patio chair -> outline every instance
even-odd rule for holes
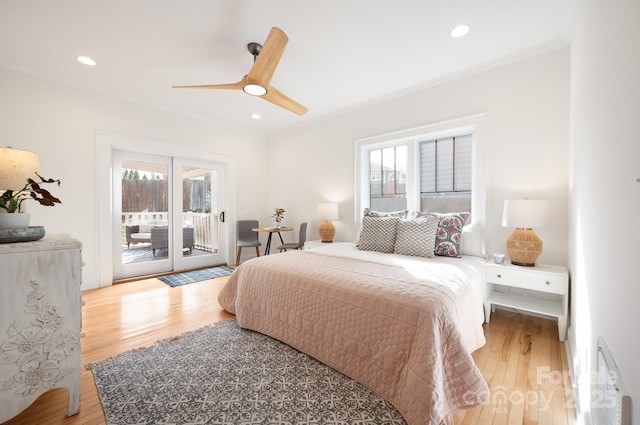
[[[155,227],[151,229],[151,247],[154,257],[157,249],[168,249],[168,227]],[[194,246],[194,227],[183,227],[183,249],[188,249],[191,254]]]
[[[126,225],[126,236],[127,248],[130,248],[130,243],[147,243],[151,242],[151,236],[149,226],[131,225]]]

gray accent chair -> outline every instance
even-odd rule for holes
[[[259,248],[260,244],[258,232],[253,231],[250,229],[259,227],[259,220],[237,220],[237,232],[236,236],[237,240],[236,245],[237,248],[236,265],[240,265],[240,261],[242,248],[251,247],[255,247],[256,252],[256,256],[260,257]]]
[[[277,248],[280,252],[285,251],[288,249],[303,249],[306,241],[307,227],[307,222],[305,222],[300,225],[300,229],[298,242],[289,243],[285,243],[281,245]]]

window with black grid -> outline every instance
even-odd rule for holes
[[[420,205],[420,210],[425,211],[443,212],[454,211],[470,211],[471,207],[472,175],[472,152],[472,134],[456,136],[419,142]]]

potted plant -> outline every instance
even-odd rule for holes
[[[0,228],[13,228],[28,227],[29,221],[29,214],[23,211],[23,202],[30,198],[35,200],[45,206],[53,206],[62,202],[58,198],[54,196],[47,190],[41,187],[42,184],[46,184],[57,183],[60,187],[60,180],[50,179],[45,179],[36,172],[39,182],[31,178],[27,178],[25,186],[19,190],[6,190],[0,197]]]
[[[279,228],[284,217],[285,209],[281,208],[276,208],[275,207],[273,216],[275,220],[274,227]]]

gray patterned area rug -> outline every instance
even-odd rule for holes
[[[254,331],[240,329],[235,320],[227,320],[217,324],[170,339],[160,341],[153,347],[134,350],[104,361],[86,365],[93,373],[108,425],[125,424],[380,424],[398,425],[406,423],[398,411],[389,403],[356,381],[279,341]]]

